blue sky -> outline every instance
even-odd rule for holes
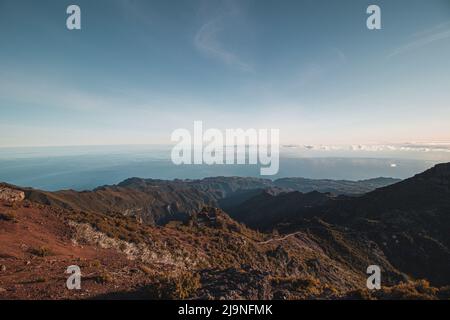
[[[31,146],[169,143],[171,131],[180,128],[192,128],[194,120],[203,120],[205,127],[224,128],[280,128],[282,144],[334,144],[389,143],[450,141],[450,2],[446,0],[344,1],[300,0],[172,1],[104,0],[88,1],[38,0],[0,0],[0,146]],[[65,24],[67,7],[78,3],[82,12],[82,31],[68,31]],[[366,9],[369,4],[378,4],[382,11],[382,30],[371,31],[366,28]]]

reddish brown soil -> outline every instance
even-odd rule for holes
[[[87,298],[110,292],[126,290],[132,288],[134,284],[146,282],[146,275],[135,262],[129,260],[122,254],[114,250],[109,250],[87,245],[77,245],[71,242],[72,229],[58,215],[49,208],[41,207],[15,207],[0,201],[0,213],[13,215],[15,221],[7,221],[0,219],[0,299],[72,299]],[[67,290],[66,281],[69,275],[64,273],[69,265],[78,265],[82,271],[82,290]]]

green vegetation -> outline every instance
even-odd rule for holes
[[[80,223],[86,223],[90,225],[98,231],[103,233],[112,238],[134,243],[145,243],[149,241],[148,227],[144,225],[140,225],[134,218],[115,215],[108,216],[101,214],[86,212],[80,212],[70,215],[70,219]]]
[[[372,300],[376,299],[381,300],[425,300],[448,299],[450,298],[450,287],[448,286],[440,288],[434,287],[426,280],[418,280],[405,282],[389,287],[382,287],[382,289],[377,291],[370,291],[367,289],[363,289],[351,291],[346,298],[362,300]]]
[[[419,280],[417,281],[410,281],[405,283],[401,283],[395,286],[383,289],[375,296],[379,296],[380,299],[393,299],[420,300],[424,300],[437,299],[437,295],[440,289],[430,286],[429,282],[425,280]]]
[[[200,276],[198,274],[185,272],[175,276],[158,276],[153,279],[153,283],[145,288],[146,293],[150,299],[187,299],[193,297],[197,290],[201,288]]]
[[[271,283],[273,287],[282,288],[288,290],[291,294],[293,299],[308,299],[314,297],[316,298],[323,294],[331,295],[336,293],[337,291],[327,285],[322,284],[319,279],[312,277],[302,277],[290,276],[288,277],[270,277]]]
[[[97,275],[93,277],[94,281],[99,284],[105,284],[109,283],[113,281],[113,278],[108,272],[104,271]]]

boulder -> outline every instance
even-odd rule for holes
[[[8,187],[0,186],[0,201],[5,201],[13,203],[14,202],[19,202],[24,200],[25,198],[25,193],[22,191],[13,189]]]

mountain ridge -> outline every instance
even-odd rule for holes
[[[284,182],[278,185],[270,180],[250,177],[212,177],[198,180],[172,180],[129,178],[116,185],[107,185],[98,187],[91,191],[84,191],[64,190],[53,192],[43,191],[37,189],[14,187],[23,191],[28,199],[44,204],[49,204],[63,208],[82,211],[93,211],[109,214],[118,213],[134,217],[147,223],[161,225],[175,219],[186,219],[205,205],[219,207],[225,209],[245,201],[253,194],[257,194],[269,189],[275,193],[294,191],[297,189],[315,191],[333,191],[338,194],[350,194],[355,195],[358,190],[362,193],[397,181],[396,179],[379,178],[354,182],[345,180],[333,181],[334,186],[330,188],[330,180],[313,180],[301,178],[290,178],[291,185],[287,186]],[[291,184],[296,181],[295,186]]]
[[[94,191],[77,192],[68,190],[53,193],[1,184],[6,196],[0,199],[0,281],[0,298],[83,298],[226,299],[393,299],[403,298],[426,299],[448,299],[450,295],[449,206],[450,164],[443,164],[403,181],[363,194],[339,195],[314,191],[305,193],[268,185],[253,179],[210,178],[205,181],[175,181],[128,179],[120,185],[99,187]],[[86,273],[86,290],[75,294],[65,291],[61,283],[61,270],[74,263],[82,266]],[[382,269],[382,289],[375,292],[366,289],[366,268],[374,263]],[[228,206],[229,210],[223,211],[217,205]]]
[[[295,198],[291,201],[282,194],[269,196],[264,199],[254,197],[253,202],[258,202],[258,207],[248,205],[252,198],[241,206],[229,211],[231,216],[253,228],[268,231],[275,229],[285,233],[293,232],[299,229],[312,228],[320,221],[357,232],[381,246],[389,259],[396,267],[418,277],[425,277],[438,284],[448,284],[450,280],[450,205],[450,164],[446,162],[398,183],[378,189],[357,197],[344,196],[323,198],[323,202],[313,207],[301,206],[301,199]]]

